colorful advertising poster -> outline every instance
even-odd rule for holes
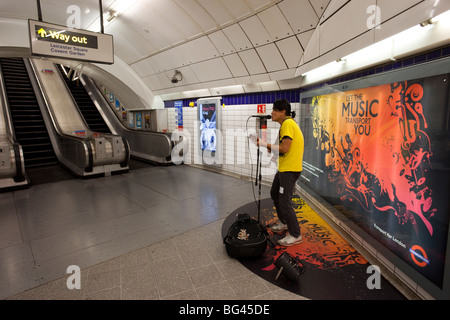
[[[183,128],[183,101],[175,101],[176,119],[176,124],[178,128],[178,129],[182,130]]]
[[[144,112],[144,116],[145,130],[149,131],[151,129],[150,114],[149,112]]]
[[[135,124],[134,122],[135,120],[133,112],[128,112],[129,117],[128,118],[128,124],[129,128],[134,128]]]
[[[136,112],[135,116],[136,118],[136,122],[135,120],[136,126],[137,129],[142,129],[142,113],[140,112]]]
[[[302,128],[306,133],[303,181],[316,192],[350,218],[369,234],[435,284],[442,288],[449,223],[449,125],[448,121],[449,103],[449,75],[441,75],[410,81],[404,81],[349,91],[321,94],[307,93],[302,95],[302,108],[311,117],[307,128]]]
[[[116,111],[120,111],[120,103],[119,99],[116,98],[115,101],[115,105]]]
[[[206,151],[213,153],[216,151],[217,140],[216,137],[216,114],[217,110],[216,109],[217,105],[214,103],[208,103],[204,104],[200,104],[200,144],[201,150]]]

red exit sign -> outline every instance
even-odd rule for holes
[[[257,106],[257,113],[260,114],[265,114],[266,112],[266,106],[265,104],[261,104]]]

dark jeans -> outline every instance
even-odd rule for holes
[[[287,224],[289,233],[294,237],[299,237],[301,233],[299,225],[293,205],[292,200],[296,182],[300,176],[301,172],[277,172],[274,178],[272,185],[270,194],[275,206],[279,219],[282,223]]]

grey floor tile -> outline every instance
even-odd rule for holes
[[[220,282],[221,281],[225,280],[222,275],[214,264],[213,264],[192,268],[188,270],[189,275],[195,288],[199,288]]]
[[[216,265],[219,270],[225,279],[230,280],[236,278],[238,278],[244,275],[247,275],[251,274],[251,271],[244,267],[238,260],[234,259],[227,259],[222,261],[216,262]]]
[[[162,298],[161,300],[199,300],[199,295],[198,295],[196,290],[191,290],[184,292]]]
[[[120,287],[121,283],[121,270],[117,269],[118,270],[100,271],[93,273],[89,271],[86,284],[85,293],[86,295],[94,292],[101,291],[117,287]]]
[[[195,289],[190,278],[182,263],[181,258],[176,257],[166,259],[153,262],[155,276],[159,292],[161,298],[172,295]]]
[[[146,246],[144,248],[133,251],[118,258],[119,259],[121,268],[126,268],[148,263],[150,262],[150,255]]]
[[[119,287],[113,287],[115,288],[111,288],[99,291],[93,292],[89,292],[85,294],[85,299],[88,300],[120,300],[121,298],[121,291]]]
[[[160,192],[158,190],[154,190],[142,184],[135,180],[129,178],[129,176],[123,175],[115,176],[107,177],[102,181],[105,186],[116,191],[121,195],[134,202],[140,206],[144,208],[148,208],[160,205],[164,205],[170,202],[174,202],[177,200],[173,200]]]
[[[151,261],[157,261],[176,257],[178,256],[178,252],[175,245],[172,240],[172,238],[166,240],[164,240],[148,247],[147,250],[149,254],[149,257]]]
[[[216,283],[196,289],[198,295],[201,300],[237,300],[238,298],[233,290],[226,280]]]
[[[16,212],[14,200],[12,193],[4,194],[0,194],[0,249],[3,248],[21,243],[22,241],[22,234],[20,228],[19,221]]]
[[[122,269],[121,278],[122,300],[150,300],[159,299],[159,295],[158,288],[153,270],[153,265],[149,262],[144,263],[139,263],[132,266],[128,266]]]
[[[28,243],[22,243],[0,249],[0,299],[4,299],[17,293],[27,290],[40,284],[31,249]]]
[[[61,278],[50,282],[44,285],[39,286],[33,289],[13,297],[10,299],[25,300],[80,300],[84,299],[84,290],[86,283],[87,276],[87,272],[85,273],[81,273],[81,289],[68,289],[67,284],[67,278]]]
[[[257,296],[260,296],[270,291],[256,274],[251,273],[243,276],[231,279],[227,281],[234,292],[239,299],[251,299]]]

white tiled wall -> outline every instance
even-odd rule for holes
[[[247,139],[248,134],[257,132],[257,123],[256,118],[248,118],[257,113],[257,104],[252,104],[248,105],[233,105],[221,107],[221,120],[220,120],[222,139],[222,147],[219,146],[219,150],[222,150],[222,156],[219,164],[209,165],[202,163],[201,158],[198,153],[198,144],[196,138],[199,133],[195,134],[197,117],[197,107],[187,107],[183,108],[183,130],[189,139],[190,150],[186,153],[184,162],[216,169],[247,178],[254,178],[256,170],[257,156],[257,148],[254,143]],[[276,167],[275,163],[271,163],[270,158],[265,148],[261,148],[262,156],[261,160],[263,168],[263,180],[271,182],[276,171]],[[267,128],[267,138],[270,143],[275,143],[278,135],[279,124],[268,119]],[[169,132],[173,132],[177,129],[175,108],[168,108],[168,128]],[[296,120],[299,124],[299,103],[292,103],[292,109],[297,112]],[[266,113],[270,115],[273,104],[266,104]]]

